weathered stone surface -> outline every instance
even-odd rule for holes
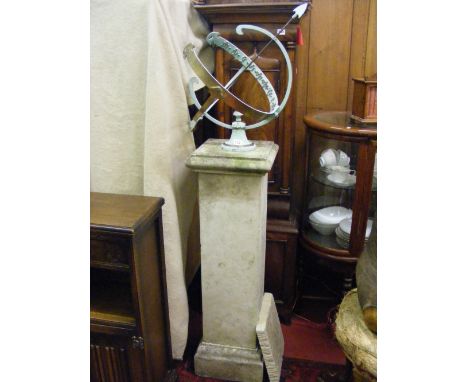
[[[284,351],[284,340],[273,296],[271,293],[265,293],[263,299],[258,323],[256,327],[256,331],[262,352],[269,378],[271,382],[279,382],[281,374],[281,369]]]
[[[266,141],[253,141],[256,145],[256,149],[248,152],[233,152],[222,149],[221,144],[227,140],[215,139],[209,139],[192,154],[186,162],[187,166],[197,172],[215,172],[228,173],[232,172],[239,173],[254,173],[263,174],[270,171],[279,148],[274,142]]]
[[[258,145],[255,150],[243,153],[226,151],[221,148],[221,144],[225,140],[209,140],[196,150],[188,160],[187,165],[199,173],[199,190],[203,323],[203,339],[196,354],[195,371],[200,375],[239,381],[262,381],[263,367],[257,346],[255,330],[259,315],[264,289],[267,197],[267,172],[271,169],[278,147],[272,142],[254,142]]]
[[[199,178],[202,285],[203,327],[203,339],[208,342],[241,347],[256,348],[256,335],[255,330],[264,290],[264,284],[267,176],[240,176],[200,173]]]
[[[202,341],[199,346],[194,360],[196,374],[200,376],[216,378],[232,381],[251,382],[258,382],[263,380],[263,364],[259,349],[248,349],[238,348],[215,344],[207,343]]]

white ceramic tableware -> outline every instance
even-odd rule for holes
[[[315,219],[309,218],[309,222],[314,229],[321,234],[325,236],[331,235],[335,230],[337,228],[337,224],[322,224],[316,221]]]
[[[339,223],[339,227],[345,234],[350,235],[352,222],[352,218],[347,218],[343,220]],[[372,219],[368,219],[367,224],[365,237],[366,241],[369,237],[372,229],[373,221]]]
[[[345,166],[349,165],[350,161],[350,157],[344,152],[342,150],[338,150],[337,157],[337,165],[344,166]]]
[[[319,161],[322,167],[329,166],[337,165],[337,157],[333,149],[326,149],[321,153]]]
[[[339,225],[338,225],[335,230],[335,234],[343,240],[349,242],[350,238],[350,236],[345,234],[340,228]]]
[[[356,175],[350,173],[340,172],[333,172],[327,176],[327,179],[333,183],[338,185],[349,186],[354,185],[356,182]]]
[[[350,171],[349,166],[333,165],[335,166],[331,166],[327,167],[327,170],[329,170],[329,172],[335,172],[350,173]],[[354,171],[353,169],[352,171]]]
[[[337,242],[341,247],[346,249],[349,248],[349,242],[347,242],[343,240],[338,236],[336,236],[336,240]]]
[[[338,236],[343,240],[347,242],[351,241],[350,240],[350,235],[341,230],[339,226],[335,229],[335,234]],[[369,239],[369,238],[366,237],[364,241],[367,243]]]
[[[323,224],[338,224],[344,219],[352,217],[352,210],[346,208],[341,206],[331,206],[316,211],[311,214],[309,218],[314,220],[318,223]]]

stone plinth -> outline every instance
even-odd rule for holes
[[[225,141],[210,139],[194,152],[187,162],[187,166],[199,173],[199,185],[203,327],[203,338],[195,356],[195,372],[201,376],[225,379],[235,381],[262,381],[263,365],[260,352],[256,344],[256,328],[262,301],[264,289],[267,195],[267,172],[271,169],[279,147],[272,142],[256,141],[256,149],[249,152],[232,152],[223,150],[220,145]]]
[[[270,382],[279,382],[281,375],[281,369],[284,351],[284,339],[280,324],[273,295],[270,293],[265,293],[264,295],[258,322],[256,328],[257,335],[260,345]]]

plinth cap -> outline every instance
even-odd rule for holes
[[[256,145],[255,150],[244,152],[234,152],[223,150],[221,146],[226,140],[218,139],[208,139],[205,143],[192,153],[186,162],[186,166],[198,172],[235,173],[242,173],[263,174],[271,170],[273,164],[279,148],[278,145],[270,141],[253,141]]]

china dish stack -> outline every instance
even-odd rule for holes
[[[338,227],[341,221],[348,218],[352,218],[352,210],[344,207],[338,206],[331,206],[316,211],[309,215],[309,221],[311,225],[316,231],[325,236],[333,234]]]
[[[349,169],[350,160],[349,156],[341,150],[337,150],[329,148],[323,151],[320,156],[319,162],[321,167],[330,168],[328,167],[335,166],[348,167]]]
[[[349,248],[350,237],[352,222],[352,218],[346,218],[341,221],[335,230],[336,238],[337,243],[343,248]],[[368,219],[367,224],[365,236],[365,244],[368,240],[372,229],[373,221],[374,220]]]
[[[356,182],[356,178],[355,171],[350,169],[350,157],[344,152],[340,150],[330,149],[330,148],[323,151],[320,156],[319,162],[322,170],[328,174],[327,177],[328,180],[335,185],[344,186],[353,186]]]

